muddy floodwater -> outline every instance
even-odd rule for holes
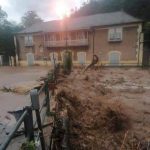
[[[120,149],[139,150],[139,142],[141,147],[147,147],[149,150],[150,132],[150,81],[150,69],[134,68],[94,68],[83,73],[83,68],[77,68],[72,71],[70,75],[66,76],[62,74],[59,75],[59,81],[57,88],[56,101],[60,102],[61,110],[60,114],[63,115],[68,111],[71,121],[70,131],[76,136],[71,139],[71,144],[77,149],[105,149],[120,150]],[[30,105],[30,98],[29,91],[35,86],[40,84],[40,77],[44,77],[51,68],[45,67],[1,67],[0,70],[0,138],[0,144],[5,140],[15,123],[15,118],[7,112],[10,111],[21,109],[25,106]],[[17,150],[24,140],[23,135],[10,143],[8,150]],[[136,148],[132,148],[134,144]]]
[[[58,101],[58,105],[59,111],[60,117],[69,117],[70,121],[70,127],[69,132],[76,136],[69,139],[73,149],[82,150],[145,150],[150,150],[150,143],[149,145],[150,137],[150,69],[134,68],[103,68],[93,68],[91,71],[90,69],[83,73],[83,69],[79,68],[78,69],[74,69],[70,75],[66,77],[62,76],[61,81],[57,88],[57,92],[56,101]]]
[[[13,92],[3,91],[4,88],[12,88],[10,89],[16,88],[20,89],[24,86],[27,86],[27,88],[32,87],[32,84],[38,84],[38,79],[43,76],[45,76],[50,68],[48,67],[41,67],[37,66],[35,67],[0,67],[0,111],[0,144],[4,141],[10,132],[12,128],[16,122],[14,117],[10,114],[9,115],[8,111],[12,111],[16,110],[21,109],[25,106],[31,105],[30,104],[30,98],[29,94],[25,93],[19,93]],[[10,148],[10,149],[15,148],[12,147],[13,143],[11,143]]]

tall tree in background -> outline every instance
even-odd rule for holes
[[[74,17],[76,17],[90,15],[98,13],[104,13],[109,12],[120,11],[122,10],[126,12],[131,15],[141,19],[145,21],[145,25],[143,26],[144,32],[144,41],[145,41],[144,45],[148,45],[146,46],[150,47],[150,12],[149,14],[150,8],[150,0],[91,0],[87,3],[84,3],[81,8],[75,11],[72,15]]]
[[[15,55],[14,37],[14,33],[20,31],[18,30],[22,29],[22,27],[14,23],[8,21],[7,18],[7,13],[2,10],[0,6],[0,54],[4,56],[3,58],[6,63],[8,61],[10,56],[13,56],[15,58],[16,53]]]
[[[88,3],[84,3],[84,5],[78,10],[71,16],[83,16],[93,14],[99,13],[110,12],[116,11],[123,10],[130,14],[134,16],[142,19],[148,21],[150,20],[150,12],[149,14],[150,6],[150,0],[93,0]]]
[[[0,27],[2,27],[2,26],[6,20],[7,16],[7,13],[2,10],[1,5],[0,8]]]
[[[33,24],[42,22],[43,20],[39,17],[35,11],[30,11],[26,12],[22,18],[22,24],[25,28],[28,27],[32,26]]]

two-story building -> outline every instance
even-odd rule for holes
[[[75,18],[68,18],[61,20],[57,20],[36,24],[20,32],[15,35],[16,50],[20,63],[25,65],[40,64],[48,64],[53,63],[53,57],[56,61],[61,62],[63,61],[63,53],[66,49],[72,51],[73,64],[84,64],[92,62],[93,54],[96,54],[99,58],[100,63],[103,65],[142,65],[143,45],[141,41],[143,37],[142,32],[142,21],[124,12],[120,11],[120,12],[105,13]]]

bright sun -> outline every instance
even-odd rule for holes
[[[62,19],[66,16],[69,16],[70,14],[70,13],[69,9],[65,3],[58,3],[56,6],[55,10],[57,15],[58,15],[58,17]]]

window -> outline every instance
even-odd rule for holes
[[[28,46],[32,46],[33,44],[33,36],[31,35],[26,35],[25,38],[25,45]]]
[[[49,41],[49,34],[45,34],[45,41]]]
[[[77,32],[77,39],[85,39],[85,32],[81,31],[79,32]]]
[[[56,33],[55,37],[56,35],[56,41],[59,41],[60,39],[60,34],[58,33]]]
[[[56,41],[56,37],[55,34],[51,34],[50,37],[50,41]]]
[[[71,40],[76,40],[76,32],[71,32],[70,34]]]
[[[50,56],[51,63],[53,66],[55,62],[56,64],[58,61],[58,53],[54,52],[49,54],[51,55]]]
[[[42,54],[44,50],[44,49],[42,45],[39,46],[39,50]]]
[[[113,42],[118,41],[122,41],[122,28],[120,27],[116,27],[118,28],[110,28],[108,34],[108,41],[115,41]]]

